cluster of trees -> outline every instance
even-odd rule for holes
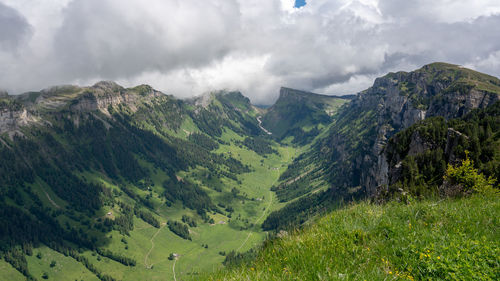
[[[106,221],[112,221],[114,229],[119,231],[120,233],[129,235],[129,231],[133,230],[134,226],[133,221],[133,215],[134,213],[132,207],[124,203],[120,202],[121,210],[121,215],[117,216],[116,216],[114,220],[106,219]]]
[[[174,233],[180,237],[187,240],[192,240],[189,232],[188,226],[180,222],[176,221],[169,220],[167,223],[168,224],[168,228]]]
[[[219,144],[205,134],[195,132],[191,134],[190,134],[188,138],[189,140],[190,141],[210,151],[211,150],[217,149],[219,146]]]
[[[63,255],[71,257],[77,261],[83,264],[87,269],[93,273],[102,281],[115,281],[117,280],[108,275],[103,273],[96,267],[84,256],[79,254],[79,251],[70,247],[66,245],[62,245],[61,243],[57,243],[53,242],[53,243],[48,244],[49,247],[58,252],[63,254]]]
[[[196,227],[197,225],[196,220],[193,218],[187,215],[183,215],[182,218],[182,222],[187,224],[191,227]]]
[[[160,223],[150,212],[141,210],[136,208],[135,211],[136,216],[137,216],[146,222],[155,227],[158,228],[160,227]]]
[[[126,266],[134,266],[136,265],[136,261],[133,259],[128,257],[122,256],[118,254],[114,253],[109,250],[104,249],[96,248],[96,252],[100,255],[106,257],[122,264]]]
[[[289,229],[293,229],[304,222],[320,213],[328,212],[338,207],[343,200],[339,199],[346,195],[340,190],[328,189],[330,190],[323,191],[305,196],[284,206],[283,208],[273,212],[266,218],[262,224],[262,229],[267,231],[272,230]]]
[[[197,185],[185,180],[178,181],[176,177],[173,177],[163,182],[163,187],[165,188],[165,192],[163,194],[166,199],[172,203],[178,200],[182,202],[184,206],[200,212],[204,212],[206,210],[210,210],[214,208],[214,205],[211,200],[207,193],[203,190]]]
[[[292,143],[300,145],[306,145],[306,144],[311,142],[320,132],[317,125],[310,130],[305,132],[302,128],[298,127],[292,129],[288,131],[286,136],[293,136],[293,138]]]
[[[0,97],[0,109],[6,109],[9,111],[18,111],[22,109],[22,104],[17,101],[13,99],[7,98],[3,98],[1,95]]]
[[[257,256],[257,251],[254,249],[250,249],[250,250],[244,253],[240,253],[236,252],[233,250],[226,254],[225,252],[220,252],[218,253],[224,256],[225,254],[225,258],[223,262],[224,265],[229,268],[234,268],[246,263],[250,263],[250,262],[254,261]],[[268,243],[268,239],[267,241],[264,243]]]
[[[251,150],[255,151],[257,154],[262,155],[271,154],[273,153],[278,154],[278,151],[271,147],[272,143],[268,140],[261,137],[246,137],[240,144],[245,146]]]
[[[475,110],[462,118],[447,121],[440,117],[428,118],[395,135],[389,142],[386,149],[389,163],[393,167],[398,160],[402,163],[399,177],[394,179],[385,196],[393,196],[400,188],[415,196],[419,197],[439,194],[438,187],[443,184],[443,179],[446,173],[447,165],[454,165],[467,156],[486,177],[500,178],[500,150],[498,144],[498,135],[500,131],[500,101],[488,108],[481,110]],[[415,155],[408,155],[411,142],[417,135],[425,142],[429,149]],[[465,155],[467,150],[470,155]]]
[[[36,278],[30,274],[25,256],[25,255],[30,254],[16,247],[4,253],[3,252],[2,258],[7,262],[10,264],[27,278],[27,280],[36,280]]]

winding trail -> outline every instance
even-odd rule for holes
[[[172,268],[174,281],[176,281],[175,264],[176,265],[177,258],[174,259],[173,267]]]
[[[254,225],[257,225],[261,219],[262,219],[269,210],[271,206],[273,201],[272,198],[272,192],[271,190],[269,194],[270,198],[269,203],[266,209],[263,211],[261,216],[255,221]],[[243,243],[235,250],[238,251],[245,245],[248,240],[253,234],[253,232],[250,232],[247,236],[245,240],[244,239]]]
[[[42,190],[45,194],[47,198],[50,202],[55,208],[59,209],[61,208],[58,204],[54,202],[47,192],[42,188]]]
[[[166,223],[162,223],[162,225],[158,230],[152,237],[150,240],[152,246],[151,247],[145,256],[144,260],[144,264],[147,269],[151,269],[151,267],[155,264],[153,263],[149,265],[148,265],[147,261],[149,257],[149,256],[154,248],[154,239],[163,228],[165,227]]]

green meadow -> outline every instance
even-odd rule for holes
[[[303,229],[281,234],[279,238],[267,241],[258,251],[257,256],[232,267],[221,270],[215,274],[206,274],[192,280],[498,280],[500,275],[500,201],[498,197],[487,197],[476,195],[469,198],[424,201],[407,204],[392,202],[385,205],[378,205],[365,202],[356,203],[321,217]]]
[[[280,175],[292,161],[297,154],[298,148],[279,144],[272,142],[272,146],[278,153],[261,155],[238,143],[244,139],[231,130],[225,129],[221,138],[224,142],[214,153],[228,154],[250,167],[251,172],[238,174],[236,180],[224,176],[208,179],[204,176],[210,172],[206,168],[198,167],[177,173],[177,177],[182,180],[188,180],[199,185],[210,197],[214,204],[225,207],[231,207],[233,211],[211,212],[207,214],[214,223],[204,223],[201,217],[194,211],[183,206],[181,201],[168,206],[161,195],[165,190],[162,183],[169,178],[164,172],[154,167],[151,163],[138,159],[140,165],[150,170],[152,184],[147,191],[130,184],[125,186],[141,197],[149,196],[153,209],[140,208],[151,213],[161,226],[157,228],[135,216],[133,220],[134,228],[127,234],[114,230],[106,233],[97,243],[102,250],[108,250],[117,255],[130,258],[136,261],[136,266],[126,266],[116,261],[89,250],[80,253],[99,271],[118,280],[174,280],[174,273],[178,281],[190,277],[196,278],[200,273],[220,270],[226,254],[232,251],[244,252],[261,244],[266,238],[267,234],[259,226],[270,212],[281,207],[284,203],[279,203],[274,192],[269,189],[277,182]],[[33,256],[27,256],[28,269],[34,277],[41,280],[98,280],[97,276],[76,260],[44,246],[33,250]],[[79,175],[89,181],[100,183],[115,193],[115,201],[134,205],[134,200],[121,191],[122,186],[102,174],[91,172],[83,172]],[[188,228],[192,240],[183,239],[171,231],[166,224],[168,220],[181,221],[183,215],[187,215],[195,219],[197,226]],[[35,189],[44,206],[56,210],[63,210],[67,203],[57,197],[49,187]],[[120,206],[115,204],[105,206],[93,216],[94,221],[106,218],[114,219],[123,214]],[[1,260],[1,273],[10,278],[1,280],[23,280],[23,276],[7,263]],[[77,211],[73,217],[63,213],[57,218],[60,222],[76,227],[81,226],[84,222],[76,220],[80,215]],[[184,130],[179,134],[190,133],[193,128],[188,122],[182,126]],[[171,254],[177,255],[174,259],[168,259]],[[44,186],[37,181],[34,185]],[[239,190],[236,195],[233,189]]]

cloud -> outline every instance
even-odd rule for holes
[[[0,54],[0,63],[7,66],[0,70],[0,87],[16,92],[43,88],[55,84],[79,83],[89,84],[102,79],[116,80],[126,86],[147,83],[167,93],[187,97],[218,89],[240,89],[256,103],[271,103],[277,98],[279,86],[287,86],[328,94],[351,94],[369,87],[374,78],[390,71],[411,70],[434,61],[444,61],[465,65],[500,77],[500,2],[487,0],[431,0],[402,1],[390,0],[314,0],[297,9],[294,0],[182,0],[121,1],[117,0],[49,0],[45,6],[34,0],[3,0],[11,7],[9,11],[22,23],[6,29],[10,35],[0,37],[0,42],[9,42]],[[0,19],[2,10],[5,5],[0,5]]]
[[[29,24],[23,16],[16,10],[0,2],[0,51],[7,51],[16,52],[17,48],[31,35],[31,28]]]

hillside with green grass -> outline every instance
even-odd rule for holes
[[[384,205],[378,205],[365,202],[356,203],[318,218],[302,230],[280,233],[279,237],[268,241],[254,254],[237,260],[225,270],[195,280],[497,280],[500,276],[500,201],[498,197],[474,196],[462,199],[428,200],[406,204],[393,201]]]

